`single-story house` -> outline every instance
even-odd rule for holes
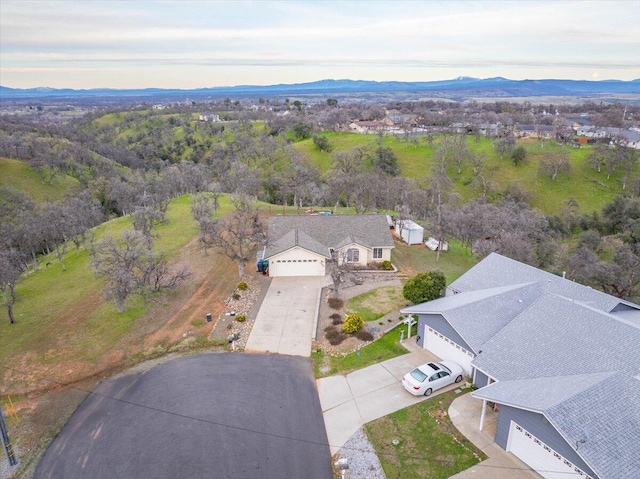
[[[401,313],[418,315],[418,343],[443,359],[459,362],[478,388],[471,395],[483,403],[479,427],[482,431],[487,404],[491,403],[498,409],[495,442],[518,457],[544,478],[620,479],[640,478],[640,305],[617,298],[558,276],[493,253],[472,268],[448,287],[445,297],[403,309]]]
[[[354,266],[365,267],[370,264],[390,260],[394,243],[390,233],[386,215],[280,215],[270,217],[268,223],[268,239],[263,258],[269,262],[269,276],[325,276],[327,261],[334,259],[341,264],[346,263]]]

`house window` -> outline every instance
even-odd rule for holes
[[[373,248],[373,259],[382,259],[383,255],[382,250],[383,252],[382,248]]]
[[[347,250],[347,262],[350,263],[358,263],[359,261],[359,250],[356,248],[351,248]]]

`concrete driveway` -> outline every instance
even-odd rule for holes
[[[459,386],[455,384],[434,392],[431,397],[413,396],[402,387],[401,379],[410,370],[426,362],[440,360],[435,355],[415,345],[415,339],[405,340],[405,345],[410,349],[410,353],[356,371],[345,376],[341,375],[318,379],[316,381],[332,456],[336,453],[358,429],[369,422],[432,397],[442,392],[454,389]]]
[[[332,280],[327,276],[322,277],[276,277],[272,279],[270,286],[260,308],[245,347],[246,352],[268,352],[309,357],[317,318],[318,305],[320,298],[321,288],[329,284]]]

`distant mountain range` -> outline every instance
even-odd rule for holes
[[[355,80],[335,80],[329,79],[306,83],[269,85],[265,86],[249,85],[192,89],[163,89],[157,88],[135,89],[110,89],[106,88],[88,89],[66,89],[44,88],[17,89],[0,86],[0,100],[5,99],[107,97],[137,97],[150,99],[164,97],[186,96],[195,97],[210,96],[214,97],[227,96],[271,96],[317,94],[391,93],[395,92],[440,94],[444,96],[476,96],[499,97],[544,96],[586,96],[608,94],[640,93],[640,78],[630,81],[610,80],[596,81],[547,79],[537,80],[512,80],[500,77],[482,79],[467,77],[460,77],[452,80],[423,82],[411,82],[389,81],[384,82]]]

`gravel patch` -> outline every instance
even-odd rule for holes
[[[376,453],[363,428],[360,428],[347,442],[338,452],[334,457],[336,461],[339,459],[346,458],[348,462],[349,468],[344,475],[344,479],[387,479]]]

